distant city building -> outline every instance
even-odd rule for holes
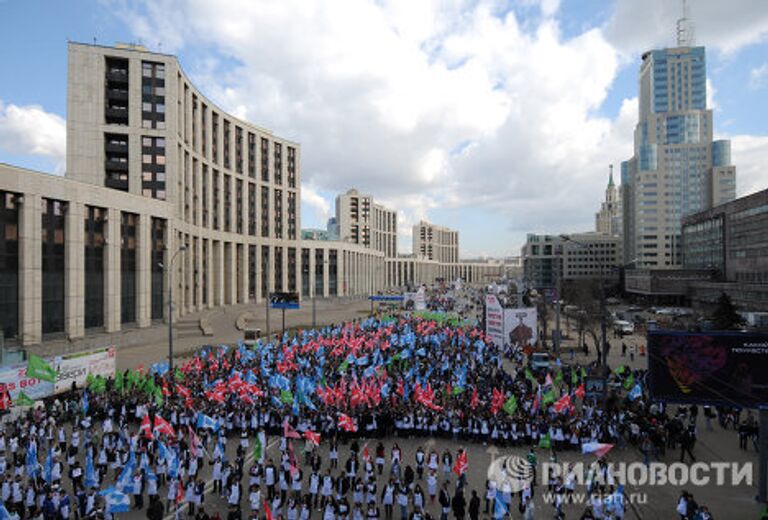
[[[397,256],[397,216],[396,212],[374,202],[371,195],[360,194],[356,189],[350,189],[346,193],[336,196],[336,210],[335,224],[338,228],[338,235],[340,240],[357,244],[383,252],[387,258]]]
[[[764,190],[683,218],[682,226],[682,248],[683,268],[669,271],[643,270],[628,270],[624,288],[629,292],[651,297],[658,301],[671,301],[688,304],[705,309],[713,307],[721,294],[726,293],[739,308],[745,311],[768,311],[768,190]]]
[[[623,234],[622,223],[622,216],[621,193],[618,188],[614,183],[613,170],[613,165],[610,165],[609,179],[605,194],[605,199],[601,206],[600,210],[596,215],[596,232],[613,236],[619,236]]]
[[[339,240],[339,228],[338,223],[335,217],[330,217],[327,222],[326,228],[330,238],[333,240]]]
[[[586,280],[603,278],[608,280],[617,281],[622,260],[622,243],[620,237],[591,232],[568,235],[568,240],[559,235],[549,235],[529,234],[525,244],[522,248],[523,277],[530,286],[540,288],[556,287],[559,277],[564,281]]]
[[[643,53],[639,76],[639,118],[634,135],[634,156],[621,164],[621,172],[625,262],[644,268],[673,268],[682,264],[681,237],[681,218],[734,199],[736,190],[736,173],[730,157],[730,140],[713,141],[712,111],[706,107],[706,68],[704,47],[681,46]]]
[[[310,228],[308,229],[303,229],[301,232],[301,240],[311,240],[326,241],[335,240],[327,230],[318,229]]]
[[[412,227],[413,254],[431,260],[435,260],[439,262],[454,263],[459,261],[459,232],[446,227],[435,225],[426,221],[421,221]]]

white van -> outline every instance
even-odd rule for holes
[[[617,320],[613,322],[614,331],[622,335],[629,335],[634,333],[634,324],[628,321],[622,320]]]

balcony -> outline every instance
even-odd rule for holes
[[[110,176],[110,172],[107,172],[107,176],[105,179],[105,186],[109,188],[125,191],[128,191],[128,180],[117,177]]]
[[[128,172],[129,167],[127,161],[121,161],[110,158],[105,159],[105,169],[109,172],[113,171],[116,172]]]
[[[129,96],[128,90],[116,89],[106,89],[106,98],[110,100],[114,100],[127,101]]]
[[[128,111],[127,107],[109,107],[109,106],[105,108],[105,115],[109,123],[124,124],[128,124]]]
[[[109,69],[106,74],[106,79],[111,82],[128,83],[128,71],[123,69]]]
[[[109,142],[109,141],[105,143],[105,151],[109,153],[119,154],[126,155],[128,154],[128,142]]]

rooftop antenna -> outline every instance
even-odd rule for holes
[[[695,41],[694,34],[694,27],[689,15],[688,0],[682,0],[682,16],[677,20],[676,24],[677,46],[680,47],[686,47],[693,46]]]

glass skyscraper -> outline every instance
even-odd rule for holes
[[[678,268],[681,262],[680,251],[681,217],[704,210],[735,198],[735,168],[730,163],[730,141],[713,141],[712,111],[706,107],[706,59],[704,47],[676,47],[643,53],[639,77],[639,118],[634,135],[634,157],[622,163],[622,194],[624,202],[624,250],[626,263],[645,268]]]

